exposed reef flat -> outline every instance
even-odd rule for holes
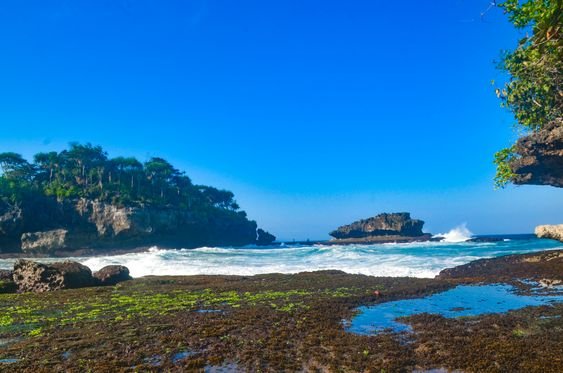
[[[469,372],[492,371],[561,372],[563,365],[560,354],[563,347],[563,305],[532,307],[506,313],[452,319],[430,314],[417,314],[406,319],[414,333],[410,334],[382,333],[368,337],[347,332],[342,320],[350,320],[358,306],[435,294],[459,285],[489,281],[518,283],[525,291],[529,279],[552,283],[563,278],[563,250],[557,250],[519,256],[502,257],[464,267],[460,270],[447,272],[435,279],[423,279],[353,275],[338,271],[324,271],[288,275],[155,277],[139,278],[112,286],[64,290],[40,294],[0,294],[0,370],[32,372],[71,371],[178,371],[212,369],[219,367],[255,371],[407,371],[439,369]],[[494,268],[500,269],[501,277],[494,277]]]

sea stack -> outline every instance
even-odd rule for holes
[[[428,241],[432,236],[422,231],[424,221],[417,219],[412,219],[409,212],[401,212],[399,213],[383,213],[370,218],[357,221],[340,227],[330,233],[334,241],[346,243],[374,243],[397,242]]]

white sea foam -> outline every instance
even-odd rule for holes
[[[154,247],[145,252],[109,256],[39,259],[43,262],[51,262],[66,259],[78,261],[88,266],[94,271],[108,265],[116,264],[128,266],[134,278],[149,275],[194,275],[198,274],[247,275],[270,273],[294,273],[308,271],[335,269],[350,273],[383,276],[434,277],[443,269],[463,264],[480,258],[557,248],[562,245],[550,240],[517,240],[494,242],[461,242],[472,235],[465,226],[463,230],[458,228],[448,232],[446,239],[457,242],[423,242],[369,245],[288,245],[276,248],[248,247],[240,248],[218,247],[204,247],[192,250],[188,249],[171,250]],[[15,259],[0,259],[0,270],[12,267]]]
[[[466,223],[464,223],[452,229],[446,233],[441,233],[434,236],[436,238],[443,238],[442,242],[453,243],[465,242],[473,237],[473,233],[467,228]]]

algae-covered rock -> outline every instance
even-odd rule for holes
[[[15,292],[17,288],[13,280],[13,271],[9,270],[0,270],[0,294],[5,293],[11,293]]]
[[[21,259],[14,264],[13,279],[17,286],[19,292],[43,292],[64,289],[85,287],[94,285],[95,281],[89,268],[79,263],[70,261],[55,263],[49,265]]]
[[[93,274],[93,276],[97,281],[99,285],[114,285],[120,282],[125,281],[132,279],[128,268],[124,266],[118,265],[110,265],[103,268]]]

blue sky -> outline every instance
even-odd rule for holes
[[[427,221],[427,230],[437,233],[466,222],[471,230],[480,234],[530,232],[536,224],[563,222],[563,194],[557,188],[525,186],[493,191],[493,152],[511,143],[517,136],[512,115],[500,108],[490,81],[504,79],[493,63],[503,49],[513,48],[519,36],[497,8],[480,17],[489,0],[391,1],[281,1],[45,0],[8,0],[0,2],[0,127],[0,151],[17,151],[28,157],[39,151],[63,148],[70,140],[103,145],[112,155],[134,155],[143,160],[155,154],[166,158],[188,173],[194,181],[234,190],[240,205],[265,228],[285,239],[324,238],[333,227],[385,211],[408,211]]]

